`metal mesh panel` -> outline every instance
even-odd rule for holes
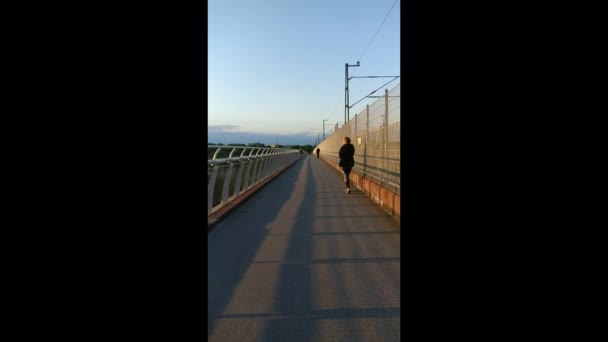
[[[400,149],[401,145],[400,136],[400,84],[399,84],[379,98],[352,118],[348,123],[338,129],[319,144],[323,157],[331,159],[337,162],[339,150],[342,144],[342,137],[349,136],[355,148],[355,169],[362,174],[376,178],[381,182],[397,191],[400,191]]]
[[[228,166],[221,166],[218,173],[217,178],[214,189],[213,198],[212,204],[215,205],[219,204],[221,200],[222,190],[223,190],[224,182],[228,180],[226,180],[226,175],[228,168]]]
[[[396,122],[400,122],[400,85],[398,85],[394,88],[388,92],[388,121],[389,125],[390,125]]]

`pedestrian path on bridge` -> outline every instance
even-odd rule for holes
[[[345,194],[342,176],[326,163],[313,156],[306,156],[271,181],[214,227],[208,234],[208,341],[400,341],[400,223],[354,187],[351,194]]]

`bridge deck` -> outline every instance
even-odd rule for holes
[[[355,188],[350,195],[343,193],[342,177],[313,155],[302,159],[272,181],[215,227],[208,235],[208,341],[400,341],[400,228],[398,222]]]

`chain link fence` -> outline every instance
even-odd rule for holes
[[[349,136],[355,148],[355,164],[354,171],[366,177],[373,178],[379,183],[400,194],[400,180],[401,176],[400,163],[400,83],[389,91],[385,89],[385,94],[368,106],[343,126],[339,128],[318,145],[321,151],[321,157],[333,160],[337,164],[339,160],[338,152],[342,144],[342,137]]]

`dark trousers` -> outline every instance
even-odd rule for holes
[[[346,187],[346,188],[350,188],[350,181],[349,177],[351,170],[352,172],[352,167],[350,166],[348,167],[342,167],[344,175],[344,180]]]

